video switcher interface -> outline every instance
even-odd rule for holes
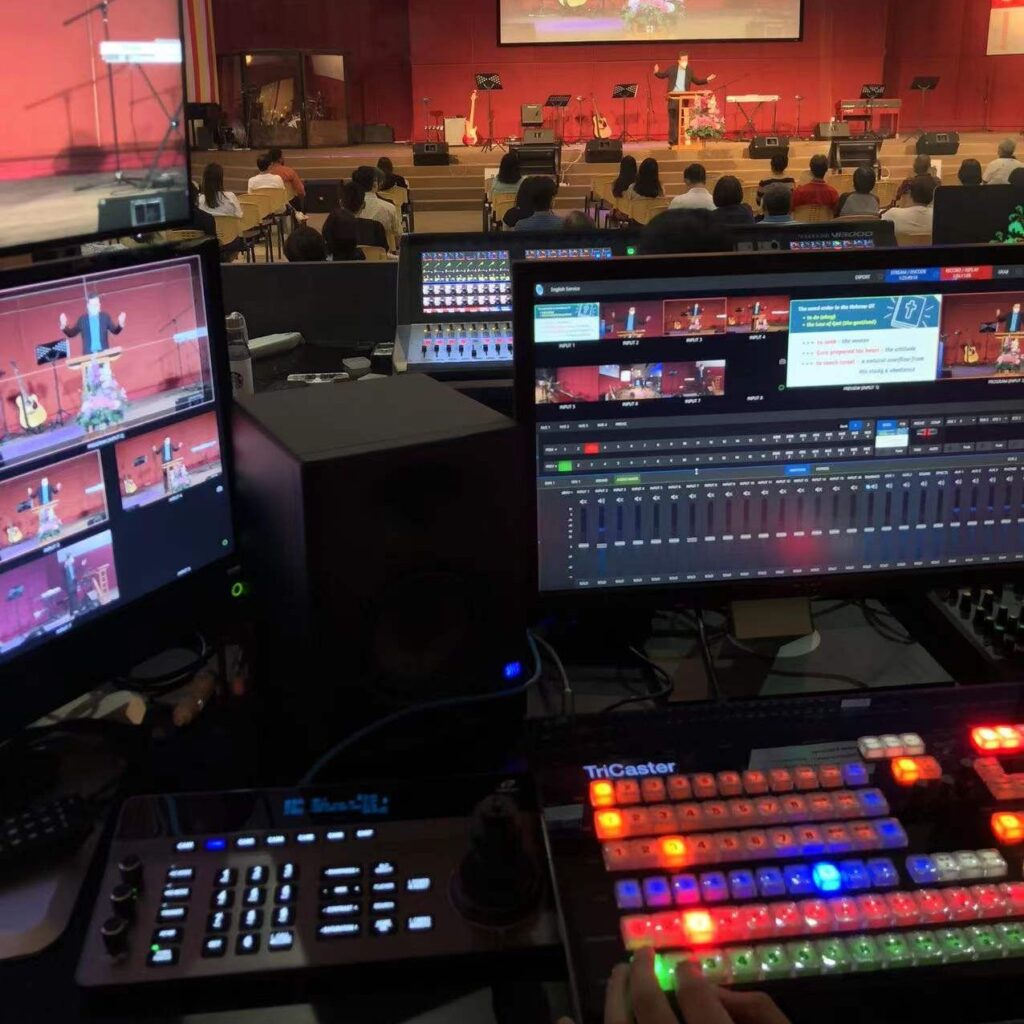
[[[615,588],[933,568],[1024,559],[1024,392],[1024,266],[886,267],[881,253],[874,269],[818,269],[795,272],[702,277],[584,279],[535,284],[531,290],[532,351],[540,590]]]

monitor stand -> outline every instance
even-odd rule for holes
[[[772,646],[772,652],[776,658],[793,658],[806,656],[818,648],[821,642],[821,634],[814,628],[809,598],[779,598],[772,599],[732,601],[730,607],[730,614],[733,626],[732,636],[743,643],[754,641],[773,641],[783,638],[793,638],[779,646],[754,644],[760,654],[763,646]]]

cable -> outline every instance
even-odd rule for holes
[[[698,605],[695,610],[699,644],[709,687],[714,698],[718,702],[722,701],[723,697],[714,663],[714,659],[710,649],[704,617],[703,609]]]
[[[843,674],[812,671],[792,671],[773,668],[768,671],[768,676],[775,675],[792,678],[830,680],[842,682],[855,689],[867,690],[871,688],[868,683]]]
[[[574,694],[568,676],[567,672],[561,659],[554,647],[545,639],[539,635],[533,635],[533,640],[546,651],[556,666],[560,674],[562,682],[562,715],[566,717],[572,717],[575,712]]]
[[[662,679],[662,685],[660,689],[643,694],[634,695],[613,702],[600,710],[599,714],[605,714],[627,705],[649,701],[657,702],[666,697],[674,690],[675,684],[667,672],[659,665],[634,646],[629,646],[628,650],[650,668],[654,674]]]
[[[889,618],[902,627],[897,618],[886,610],[871,607],[867,600],[857,602],[867,623],[879,636],[890,642],[906,646],[916,645],[916,641],[907,631],[897,632],[895,628],[883,621],[883,617]]]
[[[311,785],[323,769],[342,752],[371,734],[395,722],[422,712],[482,703],[513,697],[526,693],[540,679],[542,672],[541,658],[532,632],[526,631],[527,642],[534,659],[534,671],[530,678],[519,686],[491,693],[447,698],[411,705],[370,723],[339,741],[316,760],[299,782],[300,787]]]

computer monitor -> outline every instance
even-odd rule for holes
[[[183,118],[184,72],[180,0],[127,0],[117,3],[90,3],[85,0],[12,0],[4,5],[4,27],[0,44],[0,94],[8,99],[4,106],[3,158],[0,162],[0,249],[24,249],[41,243],[153,231],[189,219],[188,164]]]
[[[224,590],[225,572],[234,553],[228,415],[231,402],[219,285],[217,245],[212,241],[185,251],[152,249],[38,266],[0,274],[0,659],[0,736],[86,689],[107,673],[125,670],[160,643],[189,638]]]
[[[533,466],[537,586],[540,596],[669,591],[678,596],[728,588],[731,593],[860,589],[991,574],[1024,563],[1024,249],[991,248],[662,257],[584,264],[517,264],[514,269],[517,407]]]
[[[936,244],[994,243],[1008,243],[1021,244],[1024,240],[1024,187],[1006,184],[1002,185],[956,186],[936,189],[933,205],[933,239]]]

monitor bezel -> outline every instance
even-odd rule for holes
[[[200,258],[210,342],[210,361],[217,398],[214,408],[221,433],[223,475],[227,486],[232,516],[233,546],[214,562],[135,601],[87,621],[50,642],[11,657],[0,669],[0,740],[172,644],[190,643],[197,632],[223,621],[230,598],[230,580],[238,564],[239,530],[231,431],[232,390],[229,370],[219,267],[219,247],[214,239],[172,246],[152,246],[42,264],[0,272],[0,289],[21,287],[91,273],[126,270],[187,255]]]
[[[947,586],[963,586],[983,580],[997,582],[1021,577],[1022,563],[983,563],[951,567],[745,580],[711,581],[661,586],[540,590],[536,488],[536,422],[534,399],[535,366],[531,314],[536,285],[579,280],[581,263],[573,261],[545,261],[541,264],[522,262],[513,263],[514,402],[517,422],[520,426],[527,476],[522,513],[529,590],[536,614],[601,607],[715,606],[731,600],[782,597],[847,597],[861,595],[902,595]],[[734,273],[795,273],[842,269],[876,269],[880,262],[889,267],[1024,264],[1024,247],[978,245],[972,246],[807,252],[780,251],[631,257],[582,264],[591,280],[622,280],[655,277],[729,276]]]

